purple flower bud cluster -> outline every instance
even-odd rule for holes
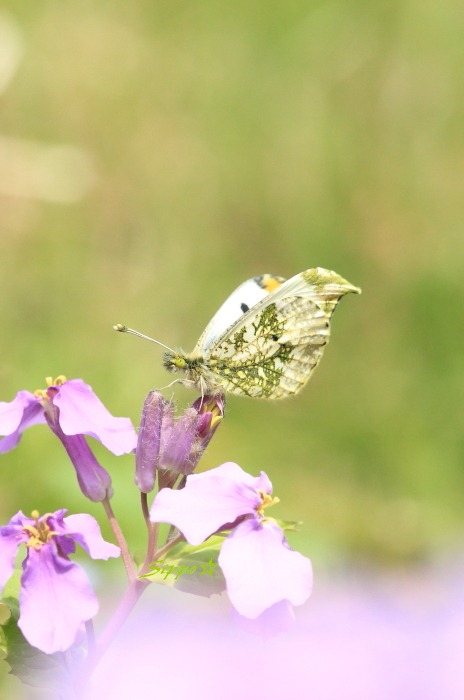
[[[176,420],[174,416],[174,403],[163,398],[159,392],[153,391],[148,394],[144,403],[136,451],[136,468],[135,483],[142,492],[149,493],[154,489],[156,472],[172,472],[176,477],[180,474],[187,475],[192,473],[220,423],[224,415],[224,397],[204,397],[199,399]]]

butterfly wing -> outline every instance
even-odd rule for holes
[[[253,307],[260,301],[266,298],[272,291],[285,282],[285,278],[268,274],[264,274],[248,280],[235,289],[218,310],[208,324],[197,343],[193,352],[202,354],[206,351],[237,322]]]
[[[263,398],[283,398],[299,392],[308,380],[320,359],[330,334],[330,318],[340,298],[347,293],[361,291],[334,272],[318,268],[313,268],[297,275],[279,286],[259,301],[239,318],[220,336],[204,348],[197,344],[197,349],[204,352],[210,376],[221,389],[234,394]]]

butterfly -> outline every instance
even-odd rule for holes
[[[247,280],[230,295],[213,317],[200,337],[192,352],[174,351],[160,343],[166,350],[162,363],[168,371],[185,373],[185,379],[177,380],[197,389],[202,395],[231,393],[237,395],[257,398],[278,399],[297,394],[307,382],[320,360],[330,335],[330,319],[341,297],[348,293],[361,293],[360,289],[352,285],[336,273],[322,268],[311,268],[287,280],[282,277],[266,274]],[[114,329],[145,337],[138,332],[118,324]]]

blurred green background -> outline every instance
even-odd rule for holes
[[[333,269],[364,290],[362,296],[343,299],[333,321],[332,341],[317,372],[302,395],[282,403],[229,398],[226,419],[202,461],[203,469],[231,459],[253,474],[266,469],[281,500],[273,514],[305,523],[290,542],[312,557],[316,568],[355,558],[388,567],[426,559],[458,543],[462,536],[464,474],[461,424],[464,375],[462,370],[463,190],[464,161],[463,112],[464,11],[457,0],[352,1],[202,2],[18,2],[4,0],[0,14],[0,219],[1,399],[10,402],[17,390],[42,388],[47,375],[85,378],[115,415],[129,415],[137,424],[145,393],[172,380],[162,368],[160,348],[112,331],[112,323],[124,322],[168,344],[190,350],[214,311],[240,282],[264,271],[288,277],[314,265]],[[1,458],[0,517],[4,524],[17,509],[89,511],[101,519],[101,507],[84,501],[60,444],[43,426],[27,431],[19,448]],[[136,556],[145,551],[131,456],[114,458],[95,447],[115,482],[114,508]],[[196,396],[180,387],[174,393],[180,410]]]

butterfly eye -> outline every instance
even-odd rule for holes
[[[173,363],[176,368],[180,369],[184,369],[187,367],[187,363],[185,359],[178,355],[173,358]]]
[[[188,364],[185,358],[181,355],[177,353],[172,352],[168,352],[164,354],[163,363],[166,369],[171,372],[176,372],[187,368]]]

